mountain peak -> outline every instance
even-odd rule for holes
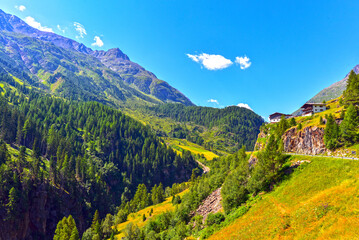
[[[122,52],[119,48],[113,48],[106,51],[102,50],[98,51],[95,51],[91,54],[98,58],[111,58],[116,59],[125,60],[129,61],[130,60],[128,56]]]
[[[352,70],[357,74],[359,73],[359,64],[355,66]],[[344,77],[347,78],[348,77],[351,71]]]
[[[22,68],[27,70],[29,74],[34,74],[34,80],[39,78],[37,74],[40,69],[50,75],[54,75],[56,71],[60,73],[66,83],[63,87],[72,86],[69,88],[59,90],[57,94],[61,94],[67,91],[77,91],[76,96],[84,96],[89,99],[96,99],[105,98],[110,93],[111,97],[117,97],[118,100],[124,101],[127,99],[141,99],[145,101],[156,103],[161,102],[175,102],[182,103],[186,105],[193,105],[193,103],[185,96],[167,83],[158,79],[153,73],[148,71],[138,64],[130,61],[129,57],[118,48],[113,48],[106,51],[102,50],[93,50],[82,43],[76,41],[51,32],[44,32],[30,26],[25,22],[16,16],[6,13],[0,10],[0,44],[11,46],[13,51],[8,51],[0,48],[0,52],[9,56],[9,59],[16,57]],[[18,41],[20,37],[8,32],[13,32],[31,38],[39,40],[37,41]],[[30,42],[37,46],[36,57],[35,57],[30,45],[24,44]],[[41,82],[45,81],[56,82],[57,77],[45,80],[40,78]],[[85,72],[97,72],[94,74],[85,75],[79,74],[84,71],[85,66]],[[62,51],[58,47],[69,51],[65,55],[61,54]],[[83,54],[73,54],[72,51],[77,52]],[[105,92],[104,96],[98,96]],[[151,95],[157,99],[150,97],[147,95]],[[105,71],[112,70],[113,72]]]
[[[307,102],[318,102],[327,101],[338,97],[342,95],[343,91],[346,89],[347,81],[348,78],[351,71],[350,70],[343,79],[339,81],[334,83],[328,87],[322,90]],[[357,75],[359,72],[359,64],[352,68],[352,69]]]

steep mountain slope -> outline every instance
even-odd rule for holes
[[[148,112],[146,107],[168,103],[182,103],[177,105],[193,106],[192,102],[181,93],[139,65],[131,61],[127,55],[117,48],[106,51],[95,51],[76,41],[48,32],[43,32],[31,27],[17,17],[0,11],[0,71],[10,74],[20,81],[24,81],[30,85],[53,95],[72,100],[87,101],[95,101],[121,109],[135,118],[149,125],[158,132],[158,136],[164,137],[185,138],[190,141],[200,144],[210,150],[216,150],[228,152],[234,152],[244,145],[249,149],[253,148],[259,127],[264,122],[259,116],[250,111],[242,110],[238,108],[214,109],[200,107],[192,109],[196,119],[200,118],[208,112],[217,112],[211,124],[194,121],[186,118],[176,119],[161,113],[157,113],[155,108]],[[173,108],[172,104],[163,108]],[[178,106],[174,109],[182,108]],[[249,129],[249,134],[245,131]]]
[[[347,81],[349,74],[349,72],[345,77],[345,78],[335,83],[319,92],[319,93],[309,100],[307,102],[316,103],[329,100],[334,99],[340,96],[346,88]],[[352,69],[357,75],[359,72],[359,65],[357,65]]]
[[[0,10],[0,44],[1,66],[9,73],[21,79],[25,78],[30,84],[38,86],[54,94],[72,99],[87,100],[94,100],[102,102],[109,102],[116,105],[134,102],[148,102],[152,103],[171,102],[182,103],[186,105],[193,105],[193,103],[181,93],[167,83],[159,79],[152,73],[132,61],[119,49],[111,49],[107,51],[95,51],[76,41],[48,32],[43,32],[31,27],[14,15],[7,14]],[[18,70],[25,72],[26,77],[22,72],[19,76]]]

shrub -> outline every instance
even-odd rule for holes
[[[219,224],[225,220],[225,216],[221,213],[214,213],[216,214],[210,213],[207,218],[206,220],[206,224],[207,226],[211,226],[215,224]]]

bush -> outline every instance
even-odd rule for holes
[[[221,213],[214,213],[216,214],[210,213],[207,218],[206,220],[206,224],[207,226],[211,226],[215,224],[219,224],[225,220],[225,216]]]

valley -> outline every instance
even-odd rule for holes
[[[102,49],[97,41],[89,47],[82,43],[82,35],[76,36],[76,41],[50,31],[42,31],[18,17],[0,10],[0,240],[49,240],[109,240],[260,239],[356,239],[359,235],[358,191],[359,187],[359,65],[355,66],[343,79],[322,90],[293,114],[272,113],[268,122],[246,104],[222,106],[217,99],[208,99],[207,103],[217,107],[197,106],[187,96],[134,61],[119,48]],[[238,73],[252,66],[248,57],[236,57],[233,61],[222,56],[202,53],[197,55],[186,54],[188,58],[201,66],[201,71],[217,71],[232,66],[238,69],[227,72],[242,82],[250,71]],[[215,61],[220,61],[222,66],[213,66]],[[257,88],[251,97],[258,98]],[[269,81],[268,85],[277,83]]]

